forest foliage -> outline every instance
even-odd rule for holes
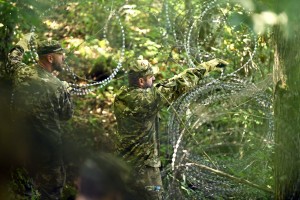
[[[212,153],[210,157],[227,166],[226,172],[240,178],[250,180],[255,183],[271,190],[274,186],[272,161],[273,143],[260,136],[262,130],[272,129],[272,116],[266,116],[272,107],[271,100],[272,86],[264,81],[272,71],[273,57],[271,38],[272,33],[267,29],[261,34],[255,33],[252,19],[253,9],[245,4],[241,4],[224,1],[175,1],[137,0],[127,1],[115,0],[111,1],[101,0],[67,0],[63,1],[47,0],[13,0],[9,1],[0,0],[0,46],[1,68],[3,69],[9,49],[26,33],[32,31],[33,26],[39,40],[50,38],[62,41],[63,46],[68,50],[66,62],[70,69],[58,75],[61,79],[78,84],[95,84],[91,93],[84,95],[73,95],[75,106],[74,117],[65,125],[64,130],[65,151],[69,162],[69,171],[73,170],[72,163],[77,162],[77,154],[82,150],[93,152],[115,152],[118,137],[116,131],[116,123],[112,108],[114,96],[122,85],[126,84],[127,66],[140,55],[149,60],[158,71],[156,81],[171,77],[189,67],[194,67],[213,58],[221,58],[229,62],[224,74],[234,74],[238,79],[247,80],[249,88],[243,93],[249,92],[254,83],[259,87],[264,88],[261,99],[269,103],[267,111],[254,103],[243,107],[239,102],[250,102],[249,95],[241,94],[230,96],[231,100],[236,100],[237,104],[231,103],[227,99],[225,103],[213,101],[212,109],[223,112],[226,107],[233,112],[222,116],[216,115],[216,120],[193,129],[187,140],[192,140],[185,147],[201,155],[204,148],[213,150],[213,145],[226,148],[227,143],[235,146],[230,146],[234,156],[225,156],[231,154],[218,150],[217,154]],[[168,130],[171,108],[166,108],[160,113],[161,119],[160,131],[161,137],[161,157],[163,161],[165,171],[170,170],[174,146],[171,145]],[[194,195],[187,180],[182,179],[180,187],[186,197]],[[110,78],[114,72],[118,72],[108,84],[97,85],[96,83]],[[197,125],[198,121],[190,121],[188,110],[181,118]],[[191,109],[200,110],[193,117],[201,114],[201,107],[197,104],[191,104]],[[72,187],[75,174],[68,175],[68,187]],[[31,63],[35,56],[27,53],[24,62]],[[263,151],[255,151],[256,147],[263,143],[266,147]],[[212,78],[218,78],[220,74],[212,74]],[[243,161],[247,153],[253,155]],[[202,145],[202,150],[195,148],[198,144]],[[271,122],[262,120],[262,116],[267,118]],[[122,66],[120,70],[116,70],[118,65]],[[165,175],[165,183],[169,177]],[[241,164],[236,165],[240,158]],[[198,103],[203,103],[198,98]],[[249,196],[254,194],[249,192]]]

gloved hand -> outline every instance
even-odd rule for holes
[[[65,90],[66,90],[69,94],[72,89],[73,89],[68,82],[64,81],[62,81],[63,86]]]
[[[211,60],[200,64],[200,66],[205,68],[206,70],[206,72],[215,71],[223,71],[223,70],[228,64],[228,62],[221,59],[216,58]]]
[[[25,34],[16,45],[20,46],[25,50],[23,51],[28,51],[29,49],[29,43],[33,38],[34,40],[36,36],[34,32],[30,32],[30,33]]]

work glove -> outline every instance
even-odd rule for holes
[[[31,41],[32,40],[36,38],[36,36],[34,32],[30,32],[30,33],[25,34],[16,45],[17,45],[23,48],[25,50],[23,51],[28,51],[30,47],[29,44]]]
[[[229,63],[221,59],[216,58],[211,60],[200,64],[200,66],[206,69],[206,72],[215,71],[221,71],[221,73],[224,69],[228,64]]]
[[[65,90],[69,93],[70,93],[73,88],[72,88],[68,82],[64,81],[62,81],[63,86]]]

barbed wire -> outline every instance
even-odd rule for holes
[[[112,9],[105,6],[104,6],[106,11],[109,13],[108,18],[103,29],[102,27],[93,35],[95,35],[99,33],[99,31],[103,30],[103,35],[105,40],[107,37],[107,32],[109,20],[110,22],[114,16],[115,17],[120,28],[121,32],[122,42],[121,46],[120,55],[117,65],[109,76],[103,80],[99,81],[93,81],[93,83],[80,84],[74,83],[69,83],[69,84],[72,88],[71,93],[75,95],[85,95],[95,90],[96,90],[96,85],[99,89],[110,83],[117,74],[122,67],[122,63],[124,59],[125,51],[125,33],[123,25],[119,15],[118,14],[116,10],[110,10]],[[62,6],[66,6],[69,2],[75,2],[73,1],[60,1],[59,4],[55,4],[55,6],[49,8],[39,16],[43,19],[43,18],[47,18],[49,17],[49,13],[53,12],[53,9],[61,9]],[[66,72],[70,73],[73,77],[73,78],[75,82],[77,78],[87,80],[79,76],[74,72],[66,61],[65,60],[64,68],[63,68]],[[30,54],[32,61],[36,63],[37,58],[37,54],[35,45],[36,45],[34,41],[30,42],[31,49]],[[31,31],[31,32],[35,32],[37,28],[33,27],[32,26]],[[83,41],[83,42],[73,49],[73,51],[76,49],[86,41]],[[69,52],[69,54],[71,53],[73,52]],[[95,2],[98,3],[99,5],[99,2]]]
[[[194,89],[180,97],[177,101],[173,103],[168,123],[168,138],[173,151],[170,166],[168,170],[169,180],[167,184],[168,190],[167,199],[184,199],[188,196],[195,199],[216,198],[229,198],[244,194],[257,197],[267,195],[259,189],[253,188],[248,192],[251,187],[203,169],[199,169],[195,165],[202,165],[231,174],[233,169],[243,171],[243,176],[247,178],[252,177],[253,162],[257,162],[266,170],[268,163],[261,160],[259,152],[264,150],[267,158],[273,151],[269,147],[273,142],[273,115],[271,109],[272,102],[266,92],[268,84],[260,87],[244,79],[239,78],[237,74],[253,61],[257,53],[258,45],[257,37],[249,27],[243,28],[244,38],[250,42],[244,43],[244,46],[232,53],[242,61],[240,66],[232,72],[217,78],[205,78]],[[183,47],[182,53],[187,61],[177,64],[182,65],[186,64],[190,67],[195,67],[205,59],[219,57],[225,54],[205,49],[205,45],[209,44],[217,38],[215,49],[222,49],[225,39],[235,41],[235,31],[238,26],[231,26],[228,22],[228,15],[234,13],[233,7],[237,5],[226,1],[208,1],[203,3],[202,7],[194,8],[193,18],[182,19],[184,23],[176,24],[174,18],[176,9],[170,0],[162,3],[164,10],[159,17],[164,18],[157,26],[163,27],[160,32],[162,38],[170,38],[165,43],[160,45],[167,48],[171,46]],[[125,30],[117,8],[111,7],[105,9],[108,15],[105,26],[100,28],[106,40],[110,21],[115,19],[121,31],[121,39],[120,56],[117,66],[105,80],[84,84],[70,83],[73,89],[73,95],[85,95],[110,83],[122,67],[125,51]],[[230,119],[237,120],[234,116],[244,114],[249,117],[253,111],[259,111],[254,121],[247,121],[249,125],[262,128],[249,137],[248,131],[253,131],[242,122],[230,123]],[[232,136],[236,140],[227,144],[230,148],[237,150],[224,153],[218,149],[227,140],[226,136]],[[66,63],[66,71],[72,74],[74,81],[79,77],[72,71],[70,66]],[[219,31],[228,28],[233,32],[230,37]],[[216,144],[209,144],[205,139],[215,136]],[[249,146],[245,138],[253,140],[256,150]],[[205,33],[200,29],[210,23],[209,30]],[[262,186],[268,178],[260,174]],[[231,9],[231,13],[224,13],[223,8]],[[222,117],[228,119],[228,124],[222,122]],[[184,30],[182,36],[176,29]],[[214,129],[221,130],[218,134],[214,133]],[[32,58],[36,50],[32,47]],[[247,46],[247,55],[243,52]],[[224,125],[223,129],[219,128],[220,124]],[[211,153],[212,149],[218,152]],[[67,0],[62,3],[67,4]],[[236,159],[239,155],[241,159]]]
[[[217,81],[205,80],[193,90],[183,96],[174,103],[169,120],[168,127],[168,131],[170,143],[173,147],[173,153],[171,167],[169,173],[176,174],[184,174],[186,180],[188,179],[194,188],[187,186],[186,190],[190,190],[193,195],[190,194],[189,198],[221,198],[235,197],[239,194],[246,193],[250,188],[241,183],[237,183],[225,177],[221,177],[217,174],[205,171],[203,172],[195,166],[185,167],[187,163],[194,163],[211,167],[213,169],[222,170],[230,174],[235,170],[227,171],[234,168],[237,171],[243,169],[246,177],[254,178],[251,169],[253,170],[252,162],[260,162],[262,166],[266,167],[268,160],[260,160],[258,155],[263,151],[267,159],[271,155],[272,150],[269,146],[273,144],[273,117],[271,109],[271,97],[264,91],[268,88],[269,82],[264,85],[259,87],[245,80],[239,79],[233,75]],[[260,125],[260,130],[252,136],[247,135],[250,129],[243,125],[242,121],[237,124],[231,124],[230,119],[234,119],[234,115],[251,114],[249,110],[261,110],[261,112],[251,116],[256,119],[245,124],[249,126],[259,126],[255,123],[262,124],[269,124],[266,126]],[[173,188],[179,186],[178,182],[186,182],[181,178],[176,177],[177,181],[171,180],[168,187]],[[247,139],[239,140],[242,134],[244,138],[252,138],[254,147],[249,147]],[[252,188],[253,193],[248,195],[259,197],[259,195],[267,195],[263,192],[261,193]],[[267,174],[259,174],[256,180],[263,179],[268,179]],[[212,136],[215,139],[213,144],[203,142]],[[225,153],[220,150],[224,147],[235,149],[235,151],[229,151]],[[242,150],[244,153],[243,158],[236,160]],[[235,138],[235,141],[228,141],[227,137]],[[174,198],[173,194],[168,194],[170,199]],[[226,116],[228,123],[222,122]],[[223,128],[218,128],[219,124],[223,124]],[[190,173],[190,169],[198,172]],[[181,190],[177,195],[183,195]],[[213,130],[219,130],[214,133]],[[182,121],[185,122],[183,127]],[[223,158],[219,158],[221,154]]]

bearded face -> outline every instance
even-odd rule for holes
[[[64,55],[62,54],[53,54],[53,59],[52,66],[53,70],[60,71],[58,72],[62,71],[62,67],[64,62]]]
[[[153,86],[153,81],[154,83],[155,78],[152,74],[151,76],[146,76],[148,77],[144,78],[143,88],[145,89],[150,88]]]

